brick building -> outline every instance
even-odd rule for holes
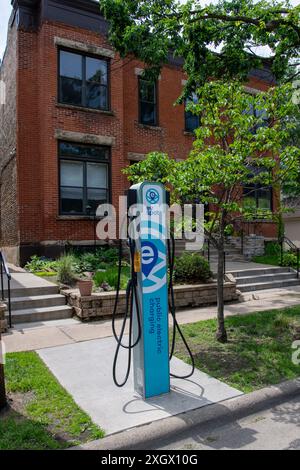
[[[121,60],[107,40],[107,23],[101,15],[96,1],[88,0],[12,0],[13,10],[9,23],[7,46],[1,67],[0,78],[5,84],[5,103],[0,106],[1,143],[0,154],[0,183],[1,193],[0,216],[0,244],[9,260],[21,264],[33,254],[44,254],[52,256],[63,250],[66,244],[93,244],[94,235],[93,210],[100,202],[109,201],[116,205],[128,184],[121,170],[131,162],[141,159],[150,151],[164,151],[179,159],[186,158],[193,143],[193,129],[197,124],[197,118],[185,112],[184,106],[173,105],[181,91],[185,80],[181,61],[170,57],[155,85],[147,83],[140,76],[144,65],[135,60]],[[252,72],[248,85],[251,90],[266,90],[272,78],[266,69]],[[275,237],[275,225],[268,223],[258,223],[254,230],[267,237]],[[272,192],[256,196],[256,204],[274,204]]]

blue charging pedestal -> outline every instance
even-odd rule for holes
[[[137,273],[137,293],[141,319],[142,331],[141,339],[133,352],[134,385],[136,391],[145,399],[170,392],[169,338],[168,311],[167,245],[166,210],[167,206],[166,191],[163,185],[156,183],[145,182],[131,187],[137,194],[136,200],[141,209],[139,219],[134,221],[138,230],[139,236],[135,237],[137,265],[140,265],[140,269],[136,269]],[[137,334],[137,318],[135,311],[133,330],[135,339]]]

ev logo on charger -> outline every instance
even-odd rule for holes
[[[151,204],[156,204],[158,203],[160,198],[159,193],[155,188],[150,188],[146,193],[146,198],[148,203]]]
[[[158,259],[158,251],[156,247],[153,243],[147,242],[142,242],[142,268],[143,274],[147,277],[148,277],[155,265]]]
[[[161,289],[165,285],[167,280],[166,275],[166,253],[159,251],[158,247],[153,243],[149,241],[142,241],[141,245],[142,251],[142,263],[143,285],[143,292],[148,294],[153,293]]]

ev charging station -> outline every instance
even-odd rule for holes
[[[169,342],[168,303],[167,258],[167,243],[166,210],[167,204],[166,191],[160,183],[149,183],[145,182],[131,187],[131,191],[136,191],[136,198],[137,206],[141,205],[142,211],[139,222],[140,235],[135,241],[135,256],[137,276],[137,292],[141,318],[141,338],[133,352],[134,384],[136,390],[144,399],[170,392]],[[137,321],[138,313],[135,309],[133,331],[136,338],[138,328]]]
[[[174,264],[174,239],[172,246],[168,237],[167,215],[169,203],[169,194],[162,184],[154,182],[144,182],[131,186],[128,192],[128,241],[131,263],[131,278],[126,289],[126,309],[120,333],[117,335],[115,323],[119,295],[122,260],[122,244],[120,240],[119,267],[119,278],[112,325],[117,347],[113,365],[113,378],[116,386],[123,387],[129,378],[132,357],[135,391],[145,399],[169,393],[170,389],[170,376],[184,379],[194,374],[194,362],[192,354],[176,320],[175,305],[172,279]],[[176,329],[180,335],[191,358],[192,366],[191,373],[183,377],[177,376],[170,373],[170,361],[174,353]],[[128,349],[128,362],[124,380],[120,382],[117,378],[117,365],[120,348]],[[169,346],[169,309],[173,318],[173,334],[171,352]],[[126,323],[129,318],[129,337],[127,345],[123,342]]]

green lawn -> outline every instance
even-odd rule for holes
[[[242,391],[248,392],[300,376],[300,366],[292,364],[292,343],[295,338],[296,328],[300,326],[300,305],[289,309],[269,311],[240,316],[227,317],[226,322],[229,340],[228,344],[221,344],[215,340],[216,320],[209,320],[183,326],[183,331],[190,345],[196,361],[196,367]],[[179,343],[175,355],[189,363],[183,344]]]
[[[91,440],[103,437],[104,432],[92,423],[91,419],[78,407],[72,398],[57,381],[36,353],[32,352],[12,353],[6,355],[5,373],[7,390],[10,399],[8,411],[2,412],[0,416],[0,449],[58,449],[67,447]]]

